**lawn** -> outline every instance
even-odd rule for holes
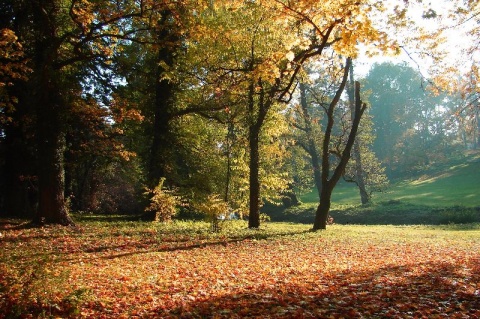
[[[176,222],[169,224],[117,221],[99,221],[94,217],[79,219],[77,228],[54,227],[30,228],[18,221],[0,220],[0,317],[51,318],[63,317],[80,318],[356,318],[480,318],[480,225],[418,226],[368,226],[334,225],[321,232],[309,232],[310,225],[279,223],[265,223],[260,230],[248,230],[244,221],[225,221],[221,233],[210,233],[208,224],[200,222]]]
[[[330,213],[334,218],[336,223],[345,224],[368,224],[373,225],[387,224],[402,225],[463,223],[480,222],[480,154],[473,153],[469,156],[451,161],[438,166],[434,166],[415,178],[394,182],[382,193],[375,193],[371,203],[365,206],[361,206],[358,188],[350,183],[340,182],[335,189],[332,196],[332,208]],[[302,205],[284,210],[277,208],[270,208],[268,214],[276,221],[292,221],[306,223],[313,223],[316,208],[318,204],[318,196],[315,190],[301,196]]]
[[[431,169],[426,171],[421,175],[411,179],[398,181],[391,183],[390,187],[383,193],[374,193],[374,201],[378,202],[387,201],[399,201],[416,205],[424,205],[432,207],[440,207],[462,205],[460,206],[471,207],[480,206],[480,154],[475,153],[467,157],[437,166],[433,165]],[[333,205],[351,205],[360,204],[360,198],[358,190],[352,183],[340,182],[335,189],[332,196]],[[318,203],[318,196],[315,190],[311,192],[303,195],[300,199],[305,203]]]

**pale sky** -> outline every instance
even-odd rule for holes
[[[449,52],[447,59],[442,62],[442,67],[449,65],[454,66],[460,70],[467,70],[471,65],[471,60],[465,61],[464,49],[468,48],[471,40],[465,31],[475,23],[474,18],[468,23],[461,25],[456,25],[454,21],[445,17],[441,19],[422,19],[422,13],[431,8],[440,15],[445,15],[449,10],[453,10],[455,1],[441,0],[435,0],[431,2],[426,2],[419,4],[412,1],[409,4],[409,10],[411,19],[420,26],[428,30],[433,31],[441,27],[445,29],[444,34],[446,37],[447,42],[440,46],[445,52]],[[356,62],[355,72],[359,78],[367,74],[372,64],[376,62],[380,63],[389,61],[395,63],[401,63],[405,62],[414,68],[420,70],[424,76],[428,76],[430,67],[432,67],[432,60],[427,57],[422,57],[417,53],[417,49],[411,47],[404,49],[409,52],[409,56],[404,50],[399,56],[393,57],[378,57],[374,58],[360,57]],[[400,43],[402,42],[402,34],[397,33],[395,35]],[[390,0],[392,5],[399,2],[403,2],[403,0]],[[477,55],[476,60],[480,60]]]

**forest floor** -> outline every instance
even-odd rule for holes
[[[480,318],[480,224],[437,226],[370,226],[334,225],[322,232],[309,232],[310,225],[265,222],[260,230],[249,230],[243,221],[224,221],[220,234],[210,232],[209,224],[202,222],[174,222],[169,224],[121,221],[100,221],[100,217],[90,216],[79,220],[76,228],[56,226],[33,228],[18,220],[0,220],[0,318],[286,318]]]

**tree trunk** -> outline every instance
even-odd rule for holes
[[[357,141],[354,143],[353,152],[353,156],[355,161],[356,181],[359,191],[362,205],[367,205],[370,201],[370,196],[366,188],[366,187],[363,168],[361,158],[360,152],[360,148]]]
[[[164,78],[164,74],[167,70],[159,63],[156,69],[155,82],[154,120],[153,127],[153,138],[150,153],[149,176],[149,183],[152,188],[157,186],[162,177],[167,178],[168,172],[167,168],[171,159],[170,153],[172,149],[171,121],[173,112],[174,96],[176,86],[171,80]],[[161,12],[161,18],[158,23],[157,40],[160,46],[158,53],[158,60],[164,63],[169,67],[173,67],[175,62],[174,56],[179,45],[179,39],[176,33],[178,26],[170,20],[174,19],[173,14],[170,10],[165,10]]]
[[[249,170],[249,181],[250,187],[249,192],[249,215],[248,228],[258,228],[260,225],[260,217],[259,213],[260,205],[260,193],[259,170],[259,128],[255,125],[251,125],[249,131],[249,145],[250,149]]]
[[[45,223],[56,223],[64,225],[74,224],[68,214],[64,194],[65,177],[64,172],[64,152],[66,147],[64,134],[57,126],[53,124],[54,120],[48,126],[40,124],[38,135],[39,139],[39,164],[40,168],[39,173],[39,205],[37,215],[34,222],[42,224]]]
[[[333,184],[329,184],[322,188],[321,193],[320,202],[317,208],[314,221],[313,230],[324,230],[326,229],[329,212],[331,205],[331,196],[334,186]]]
[[[322,156],[322,170],[321,172],[322,186],[320,197],[320,202],[316,213],[313,230],[326,229],[327,220],[331,202],[331,195],[337,183],[341,177],[349,160],[362,115],[366,109],[366,105],[361,103],[360,94],[360,86],[359,82],[355,82],[355,108],[354,117],[348,139],[339,161],[333,173],[330,178],[330,161],[329,163],[330,151],[329,147],[334,121],[333,114],[336,107],[345,88],[347,80],[351,59],[347,57],[346,65],[341,84],[338,89],[327,110],[327,124],[323,141]]]
[[[355,181],[358,187],[362,204],[365,205],[369,203],[370,199],[366,186],[363,166],[362,165],[362,159],[360,145],[360,140],[359,136],[356,136],[353,148],[352,156],[355,162],[355,174],[356,178]],[[351,121],[353,122],[355,118],[355,88],[353,72],[353,62],[350,66],[350,83],[348,91],[350,109],[351,113]]]
[[[65,225],[73,224],[72,220],[69,216],[64,196],[65,186],[65,171],[64,166],[65,160],[66,140],[64,126],[65,118],[63,115],[66,110],[57,91],[57,84],[53,79],[59,75],[46,72],[40,75],[40,90],[37,96],[37,131],[38,161],[39,169],[38,173],[39,191],[39,201],[38,212],[33,222],[41,224],[48,223],[55,223]]]
[[[37,121],[38,173],[39,201],[38,210],[34,219],[34,223],[55,223],[65,225],[74,224],[68,213],[64,195],[65,187],[65,169],[64,171],[66,142],[64,123],[66,122],[65,114],[67,113],[66,106],[60,93],[60,79],[65,77],[54,69],[54,62],[58,57],[59,44],[57,38],[57,26],[53,24],[55,20],[55,1],[34,2],[33,24],[37,32],[37,38],[35,43],[34,68],[32,78],[34,86]]]

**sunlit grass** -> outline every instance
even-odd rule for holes
[[[454,206],[459,205],[467,207],[473,207],[480,206],[480,161],[477,157],[473,157],[466,163],[452,165],[430,175],[424,175],[412,180],[394,183],[382,193],[374,193],[373,202],[380,202],[394,200],[414,204],[436,207]],[[360,198],[358,190],[355,185],[343,182],[338,185],[334,191],[332,197],[332,202],[336,205],[356,205],[360,204]],[[318,196],[315,190],[300,197],[303,203],[318,203]]]

